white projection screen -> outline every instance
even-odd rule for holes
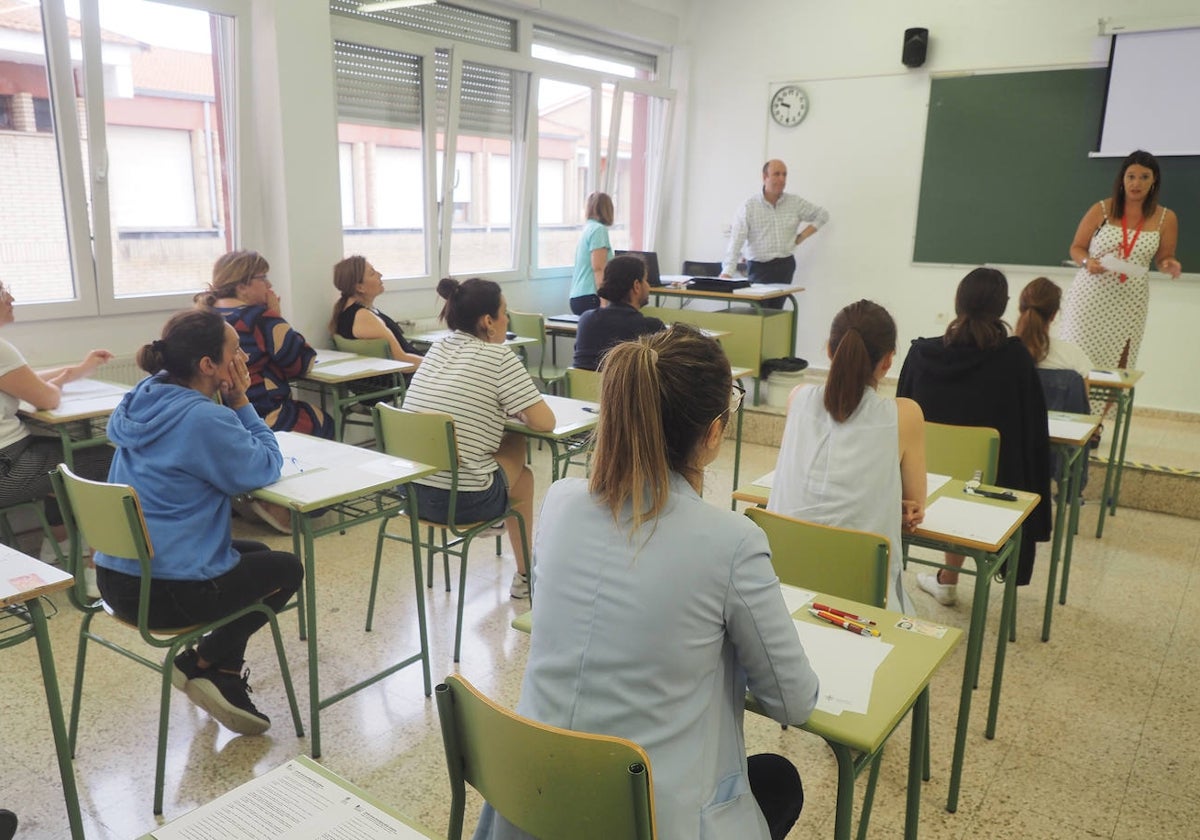
[[[1144,149],[1158,156],[1200,155],[1200,27],[1165,31],[1121,33],[1116,35],[1111,58],[1109,82],[1098,157],[1123,157],[1135,149]]]

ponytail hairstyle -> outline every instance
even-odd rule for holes
[[[1046,277],[1037,277],[1024,287],[1019,298],[1019,309],[1020,313],[1016,326],[1015,332],[1037,364],[1044,361],[1049,352],[1050,340],[1049,332],[1051,323],[1059,311],[1062,294],[1061,288]]]
[[[958,285],[955,300],[956,317],[949,325],[944,336],[944,345],[971,347],[983,350],[998,349],[1008,337],[1008,325],[1002,319],[1008,300],[1007,280],[1001,272],[995,269],[980,267],[969,272]]]
[[[835,317],[831,327],[828,345],[831,355],[831,365],[825,388],[824,403],[826,409],[836,422],[845,422],[859,407],[865,388],[875,386],[874,372],[880,361],[896,348],[897,330],[894,320],[882,306],[865,299],[844,307]]]
[[[248,285],[256,275],[266,274],[269,270],[269,262],[257,252],[249,250],[230,251],[218,258],[213,266],[212,281],[206,290],[196,295],[194,299],[200,306],[213,307],[219,298],[236,298],[238,287]]]
[[[727,425],[731,410],[732,382],[730,364],[719,344],[690,325],[676,323],[667,330],[615,345],[601,360],[601,408],[595,438],[589,491],[604,503],[618,522],[626,502],[632,502],[631,536],[648,520],[655,520],[667,502],[671,472],[677,472],[695,484],[703,471],[696,461],[696,452],[715,421]]]
[[[462,282],[450,277],[438,281],[437,292],[445,301],[440,317],[452,330],[460,330],[482,338],[479,322],[486,315],[498,318],[501,304],[501,287],[493,281],[477,278],[472,278]]]
[[[136,360],[139,367],[152,375],[164,370],[173,383],[186,386],[195,378],[200,361],[207,356],[217,365],[224,361],[223,355],[226,336],[226,320],[212,309],[194,308],[179,312],[172,316],[163,327],[160,339],[144,345],[137,351]]]
[[[340,294],[339,299],[334,303],[329,329],[331,334],[337,334],[337,319],[353,297],[357,294],[358,286],[364,280],[367,261],[362,255],[352,255],[335,264],[333,272],[333,284]]]
[[[636,282],[645,278],[647,269],[642,259],[631,255],[621,255],[614,258],[606,263],[601,281],[597,292],[598,296],[614,303],[623,303],[627,301]]]

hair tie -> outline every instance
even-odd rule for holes
[[[160,339],[156,339],[151,342],[151,346],[153,350],[161,355],[165,355],[167,350],[167,346],[166,342]]]

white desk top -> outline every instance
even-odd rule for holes
[[[516,419],[511,419],[505,424],[509,430],[532,436],[560,439],[593,430],[597,424],[599,417],[599,403],[546,394],[544,400],[554,413],[556,420],[555,429],[549,432],[536,432]]]
[[[385,374],[411,372],[416,366],[409,362],[377,357],[372,357],[338,353],[345,358],[318,355],[318,359],[311,370],[300,378],[321,383],[335,383],[357,380]],[[339,351],[321,351],[326,354]]]
[[[126,393],[131,390],[129,386],[92,379],[81,379],[66,384],[62,389],[62,397],[58,408],[39,410],[27,402],[21,402],[19,409],[21,414],[48,423],[62,423],[111,414]]]
[[[49,565],[7,546],[0,544],[0,607],[5,607],[32,599],[41,595],[67,588],[73,583],[73,577],[57,567]]]
[[[372,450],[292,432],[277,432],[276,436],[284,457],[284,467],[279,480],[254,492],[253,496],[304,512],[389,489],[398,485],[436,472],[436,468]]]
[[[1048,411],[1049,432],[1051,443],[1081,446],[1087,443],[1101,421],[1101,417],[1053,411]]]

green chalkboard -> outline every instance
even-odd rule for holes
[[[1076,227],[1089,205],[1110,194],[1120,159],[1090,159],[1087,152],[1095,149],[1103,106],[1106,71],[1102,68],[951,77],[932,80],[914,253],[914,262],[1056,266],[1069,257],[1068,249]],[[1186,271],[1200,271],[1200,157],[1160,158],[1163,187],[1160,201],[1179,215],[1180,237],[1177,254]]]

